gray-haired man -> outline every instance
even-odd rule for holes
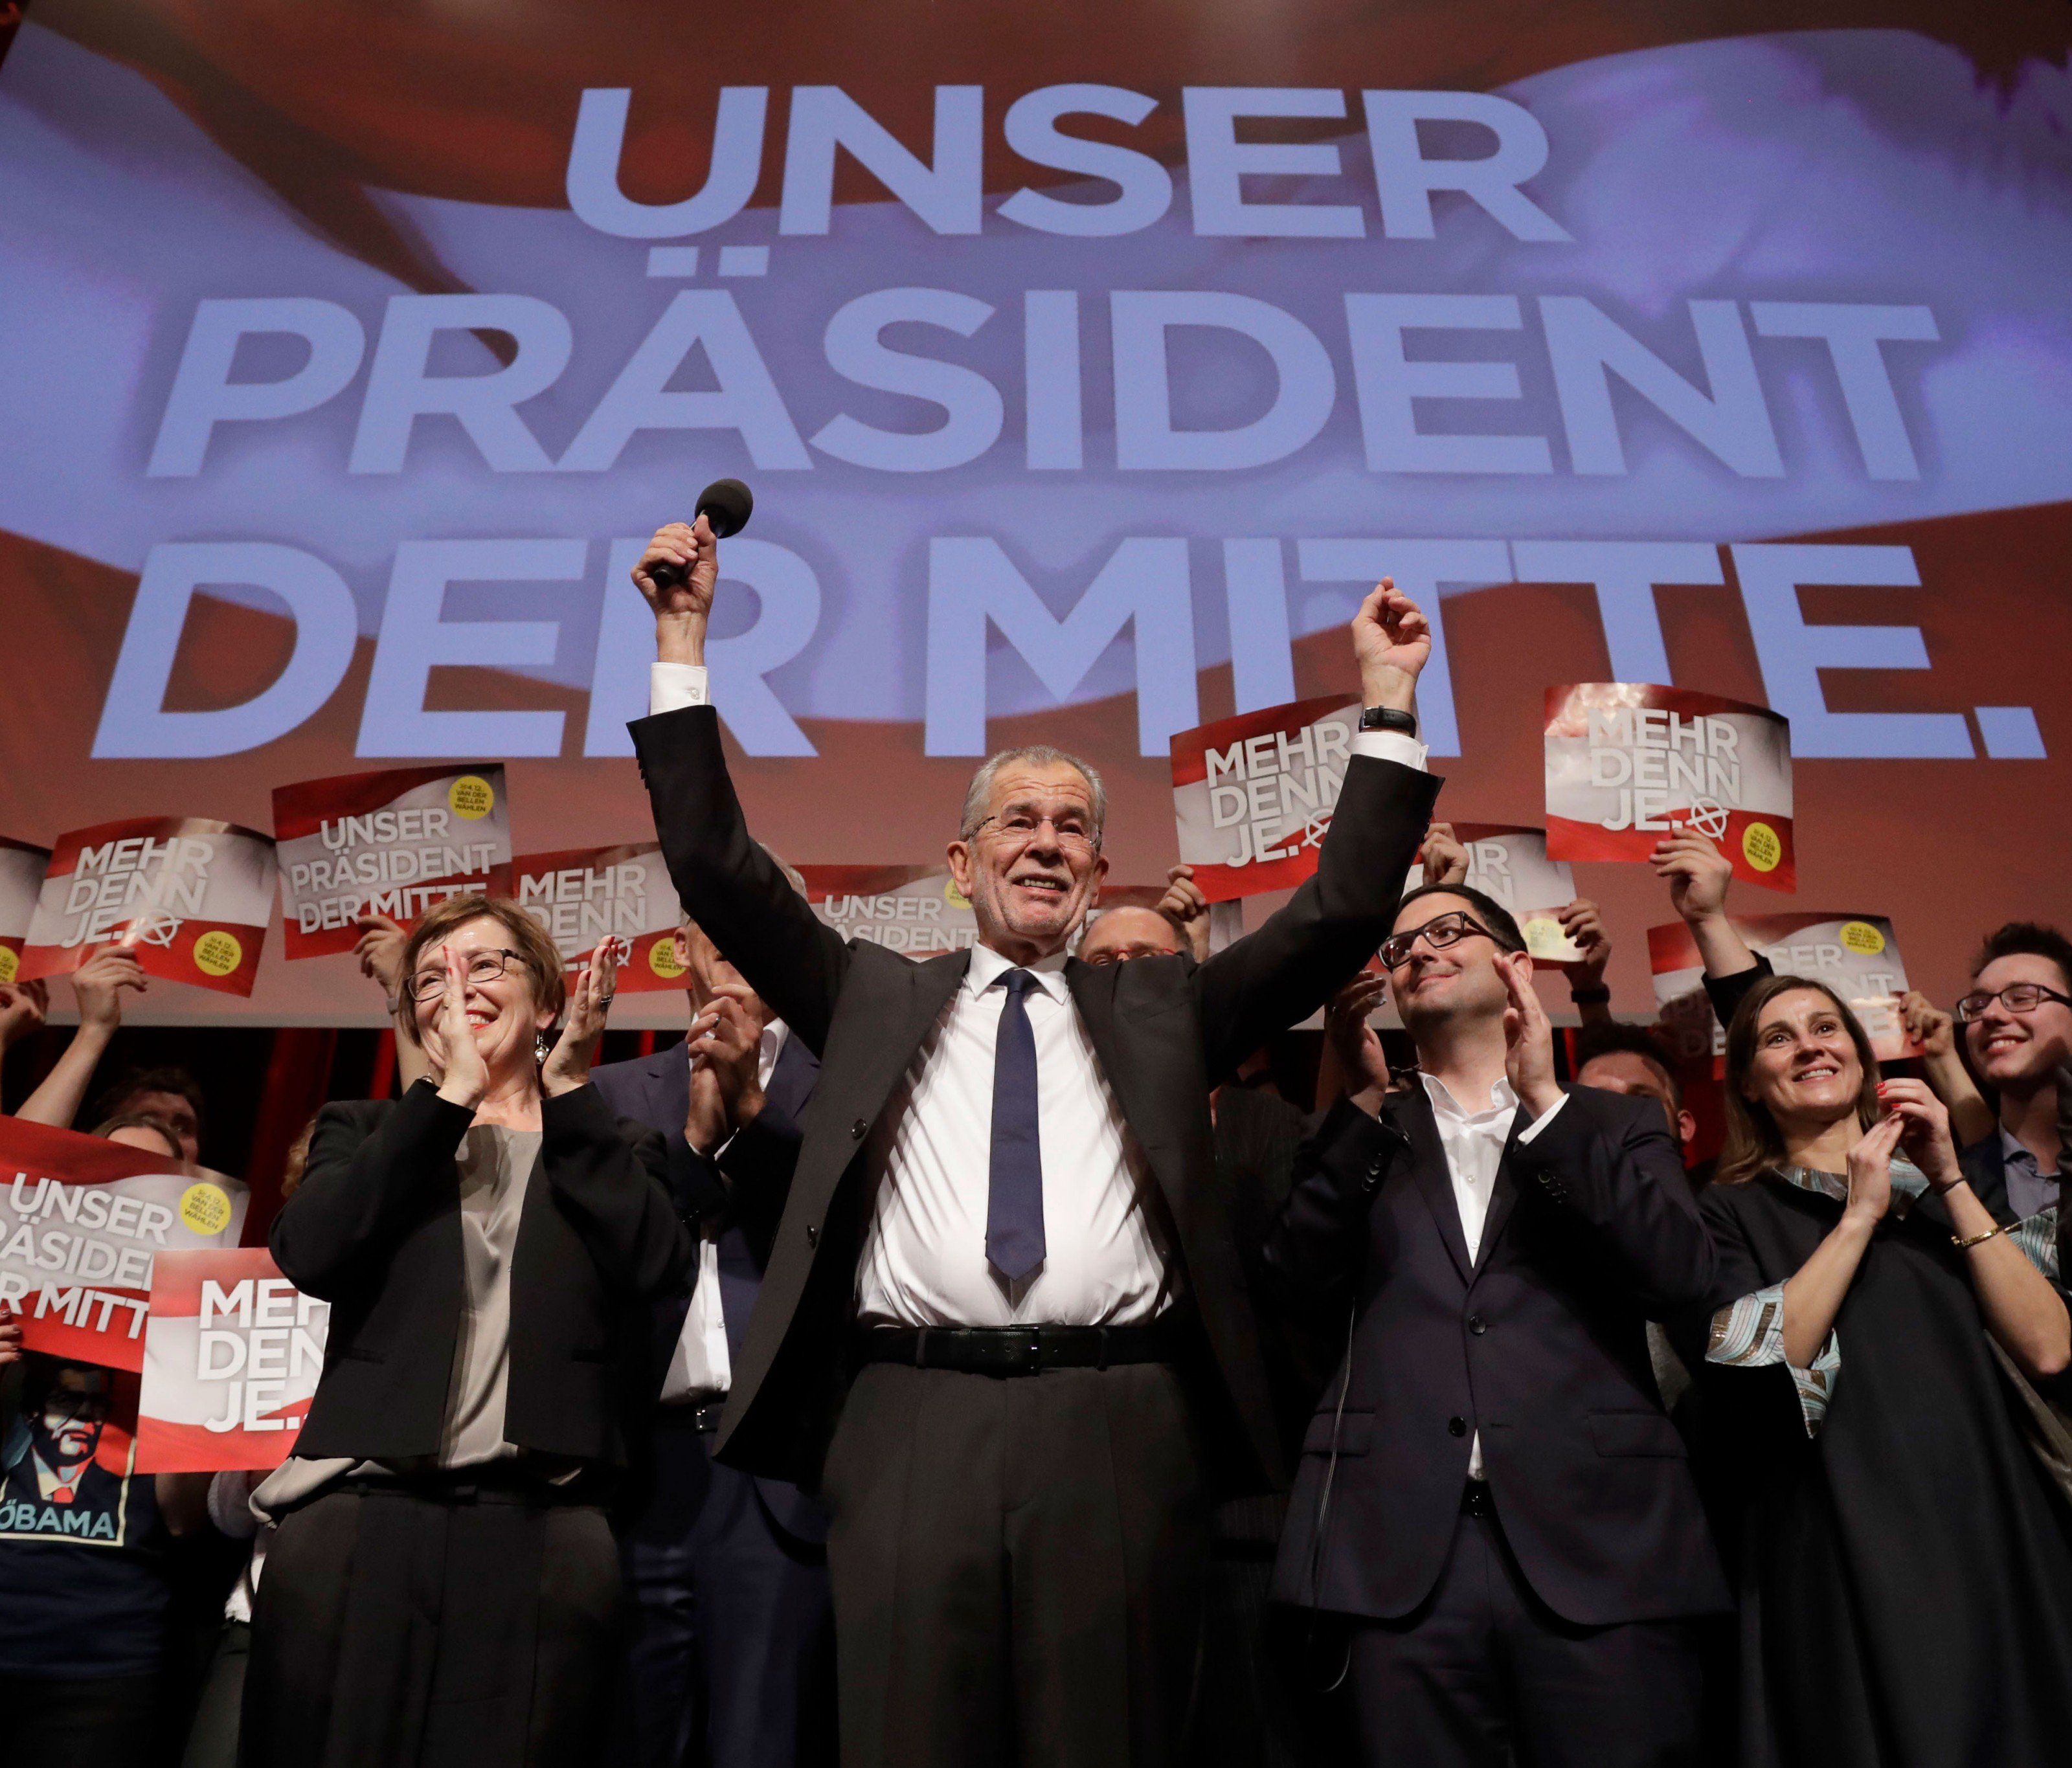
[[[1213,1180],[1208,1092],[1264,1036],[1308,1014],[1378,944],[1436,796],[1409,709],[1430,641],[1424,617],[1386,582],[1365,601],[1351,630],[1375,730],[1358,740],[1317,875],[1266,927],[1199,965],[1180,955],[1096,968],[1066,954],[1103,877],[1104,789],[1086,763],[1046,747],[1006,751],[979,769],[947,857],[978,923],[976,948],[920,962],[826,930],[749,837],[706,700],[702,647],[718,568],[704,524],[661,529],[633,574],[658,616],[654,715],[632,726],[666,859],[685,908],[823,1063],[788,1202],[726,1409],[719,1455],[752,1470],[821,1485],[828,1508],[845,1760],[853,1768],[963,1768],[965,1764],[1165,1764],[1179,1759],[1196,1653],[1211,1495],[1266,1487],[1281,1457],[1236,1244]],[[682,583],[659,588],[649,572],[666,561],[684,568]]]

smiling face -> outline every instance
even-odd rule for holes
[[[495,1083],[532,1071],[536,1036],[553,1024],[553,1012],[537,1002],[538,982],[528,964],[518,956],[505,956],[503,975],[468,978],[464,985],[464,1004],[472,1036]],[[418,953],[409,981],[413,991],[421,978],[446,976],[448,951],[457,953],[465,970],[485,954],[507,952],[514,945],[510,931],[490,916],[477,916],[455,927],[444,940],[427,944]],[[430,1052],[439,1049],[438,1026],[446,996],[442,988],[414,1001],[415,1022],[420,1042]]]
[[[1086,776],[1067,762],[1009,761],[993,776],[982,818],[970,837],[950,843],[947,853],[955,883],[972,904],[980,941],[1019,962],[1061,951],[1092,903],[1108,867],[1098,848],[1093,792]]]
[[[1996,1089],[2021,1094],[2050,1081],[2072,1049],[2072,1007],[2046,998],[2027,1013],[2013,1013],[2000,1001],[1993,1000],[1983,1017],[1963,1027],[1971,1058],[1980,1075]],[[1973,990],[1994,993],[2019,983],[2035,984],[2058,993],[2072,993],[2072,987],[2052,960],[2038,953],[2014,953],[1996,959],[1982,968],[1972,985]]]
[[[1486,931],[1471,931],[1442,949],[1433,949],[1427,939],[1414,940],[1400,962],[1390,968],[1390,981],[1400,1014],[1414,1040],[1443,1022],[1500,1018],[1508,1003],[1508,992],[1498,964],[1507,958],[1494,938]],[[1419,897],[1399,911],[1392,935],[1406,935],[1445,917],[1463,915],[1479,927],[1482,916],[1472,903],[1444,890]]]
[[[1779,1128],[1820,1129],[1856,1112],[1865,1074],[1841,1009],[1818,989],[1799,988],[1780,993],[1765,1004],[1757,1026],[1743,1096],[1765,1106]]]

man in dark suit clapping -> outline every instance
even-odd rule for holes
[[[1211,1156],[1209,1090],[1267,1034],[1305,1017],[1377,944],[1435,797],[1410,707],[1431,641],[1424,616],[1386,582],[1365,600],[1351,629],[1367,706],[1316,876],[1263,928],[1200,964],[1178,955],[1097,968],[1067,959],[1066,948],[1104,876],[1104,791],[1091,767],[1049,748],[1006,751],[978,770],[947,857],[979,927],[976,948],[920,963],[827,930],[748,835],[707,700],[703,647],[718,565],[704,523],[659,532],[633,575],[658,616],[653,715],[631,726],[672,877],[687,911],[823,1063],[788,1201],[727,1406],[719,1453],[745,1468],[822,1484],[828,1506],[845,1760],[854,1768],[1173,1762],[1181,1749],[1196,1656],[1211,1492],[1265,1489],[1281,1458],[1256,1330]],[[666,589],[650,573],[665,561],[685,574]]]
[[[1489,1768],[1514,1760],[1581,1768],[1662,1768],[1692,1760],[1700,1682],[1693,1622],[1729,1601],[1681,1438],[1662,1408],[1645,1326],[1707,1295],[1715,1258],[1659,1104],[1556,1083],[1551,1031],[1515,919],[1479,890],[1441,884],[1407,895],[1380,955],[1420,1068],[1406,1093],[1342,1099],[1311,1140],[1266,1257],[1285,1303],[1351,1338],[1306,1438],[1275,1577],[1277,1599],[1338,1616],[1364,1763]]]
[[[832,1623],[824,1560],[825,1512],[787,1480],[755,1478],[713,1459],[718,1425],[791,1177],[800,1138],[797,1122],[819,1072],[819,1059],[774,1015],[688,918],[672,940],[693,1016],[685,1039],[644,1057],[593,1069],[590,1079],[614,1111],[664,1133],[671,1182],[687,1217],[700,1223],[698,1262],[684,1285],[655,1305],[654,1356],[641,1406],[648,1413],[621,1541],[635,1614],[630,1705],[636,1768],[805,1768],[833,1759]]]

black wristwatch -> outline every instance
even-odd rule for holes
[[[1393,708],[1369,706],[1363,709],[1358,727],[1362,733],[1375,730],[1394,731],[1415,738],[1419,728],[1415,713]]]
[[[1572,1002],[1578,1005],[1607,1004],[1611,1001],[1611,991],[1608,986],[1599,985],[1595,986],[1571,987],[1570,993]]]

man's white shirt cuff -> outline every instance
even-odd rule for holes
[[[1532,1122],[1531,1125],[1521,1133],[1519,1138],[1521,1144],[1531,1142],[1558,1114],[1568,1103],[1568,1096],[1565,1092],[1560,1100]]]
[[[658,661],[650,665],[650,714],[710,704],[707,669],[705,666]]]
[[[1351,754],[1392,762],[1420,771],[1426,771],[1427,746],[1415,738],[1400,731],[1371,730],[1355,733],[1351,745]]]

